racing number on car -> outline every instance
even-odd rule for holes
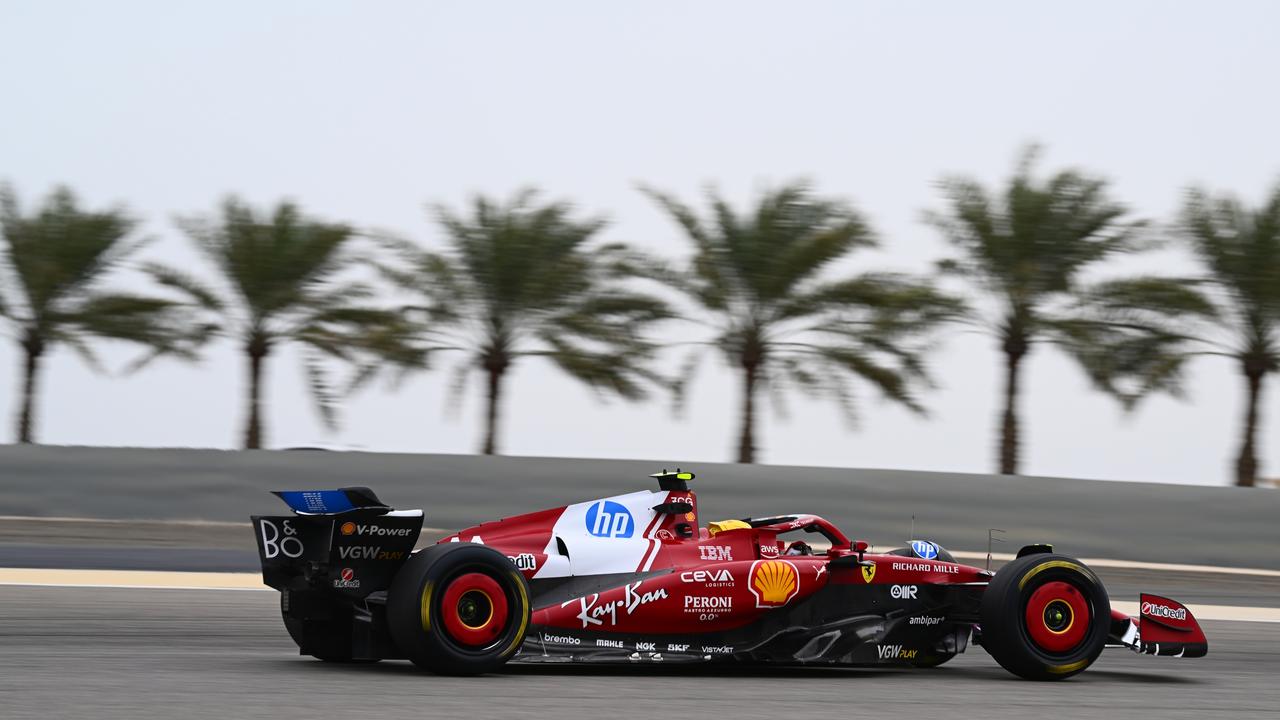
[[[260,523],[263,545],[264,558],[271,559],[281,554],[289,558],[299,558],[304,552],[304,547],[301,541],[297,536],[297,530],[291,525],[291,521],[286,519],[281,522],[283,532],[270,520],[262,519]]]

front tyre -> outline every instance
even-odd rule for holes
[[[999,570],[989,584],[982,598],[981,610],[982,646],[1005,669],[1023,678],[1037,680],[1061,680],[1081,672],[1092,664],[1103,650],[1109,629],[1110,609],[1107,593],[1098,578],[1089,568],[1073,558],[1054,554],[1033,554],[1016,559]]]
[[[414,664],[439,674],[472,675],[495,671],[519,650],[529,625],[531,611],[527,581],[506,556],[488,547],[470,543],[450,543],[432,546],[413,555],[398,572],[389,591],[387,607],[389,627],[395,643]]]

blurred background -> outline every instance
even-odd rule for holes
[[[6,75],[0,119],[0,178],[9,184],[1,291],[10,317],[0,355],[5,439],[19,439],[26,331],[62,319],[42,349],[30,439],[45,444],[233,448],[247,443],[248,343],[257,319],[273,324],[261,382],[261,446],[468,454],[485,448],[488,382],[483,327],[494,315],[485,287],[507,283],[507,330],[529,330],[504,362],[495,451],[513,455],[681,459],[1028,474],[1214,485],[1237,483],[1248,392],[1239,349],[1274,332],[1268,290],[1249,290],[1254,336],[1238,328],[1240,293],[1219,282],[1191,227],[1198,207],[1227,256],[1253,237],[1255,286],[1269,287],[1267,208],[1280,174],[1273,32],[1280,10],[1268,3],[890,3],[519,4],[514,3],[6,3],[0,10],[0,64]],[[743,456],[743,320],[778,298],[808,306],[799,322],[765,338],[807,345],[788,359],[781,344],[770,350],[769,381],[755,388],[753,453]],[[66,212],[99,213],[118,208],[135,223],[117,233],[120,247],[145,238],[147,245],[98,267],[86,254],[52,258],[31,249],[69,236]],[[680,207],[737,251],[706,249],[742,292],[718,308],[686,271],[697,252]],[[1002,445],[1011,292],[1034,310],[1019,373],[1018,446]],[[68,293],[35,323],[22,278],[50,278],[60,262],[73,278],[92,265],[106,302],[84,307],[88,286],[52,283]],[[1273,358],[1265,347],[1252,478],[1275,477]],[[1157,275],[1205,300],[1156,292],[1099,300],[1099,282]],[[986,192],[994,233],[984,240],[955,225],[974,186]],[[279,205],[296,202],[295,245],[263,260]],[[281,283],[298,297],[247,302],[230,267],[258,267],[249,284]],[[448,281],[429,267],[406,279],[425,251],[453,261],[470,289],[448,298]],[[805,293],[868,273],[892,283],[826,301]],[[336,270],[308,222],[346,225]],[[718,230],[707,189],[736,211],[740,236]],[[521,261],[467,266],[464,249],[483,246]],[[165,299],[174,306],[111,306],[111,293]],[[1008,191],[1018,176],[1043,193],[1010,208]],[[620,293],[642,305],[601,310],[593,293]],[[972,261],[985,257],[1015,280],[1003,287]],[[13,238],[22,235],[37,259],[18,269]],[[646,255],[605,258],[593,250],[614,242]],[[47,206],[57,185],[73,191],[76,205]],[[773,200],[783,220],[769,227],[757,210]],[[1218,197],[1237,197],[1241,213],[1214,213]],[[761,290],[795,261],[796,281]],[[845,237],[792,253],[836,227]],[[1091,212],[1108,219],[1090,230],[1075,221]],[[805,320],[832,332],[797,338]],[[553,232],[535,217],[557,206]],[[705,348],[695,373],[685,372],[696,349]],[[349,393],[353,376],[381,370]],[[197,283],[222,301],[201,303]],[[525,266],[525,281],[501,274]],[[239,217],[222,203],[238,196]]]

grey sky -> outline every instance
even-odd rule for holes
[[[807,176],[823,193],[847,197],[870,216],[885,246],[860,258],[863,267],[926,270],[946,249],[919,214],[940,204],[935,181],[957,171],[995,182],[1008,177],[1017,149],[1029,139],[1046,143],[1043,169],[1075,164],[1112,178],[1116,195],[1145,217],[1168,220],[1190,182],[1235,191],[1255,203],[1280,175],[1280,105],[1276,92],[1278,4],[1263,2],[503,3],[15,2],[0,3],[0,171],[29,207],[56,182],[68,183],[93,205],[125,201],[158,239],[147,256],[174,262],[196,262],[170,218],[209,209],[231,190],[259,204],[292,195],[314,214],[398,231],[423,243],[441,242],[423,203],[458,203],[475,191],[505,195],[530,183],[614,219],[605,236],[675,256],[686,249],[673,226],[634,186],[643,181],[693,200],[708,181],[742,203],[767,184]],[[1126,417],[1055,350],[1040,347],[1030,358],[1024,403],[1026,473],[1194,483],[1225,483],[1236,446],[1243,383],[1226,360],[1200,360],[1191,371],[1187,403],[1156,397]],[[925,398],[932,417],[920,420],[863,392],[861,428],[849,433],[831,403],[793,399],[790,420],[765,419],[761,441],[765,462],[987,471],[992,468],[999,372],[992,339],[954,332],[933,361],[940,390]],[[242,421],[242,360],[222,341],[199,367],[167,362],[125,379],[97,377],[66,349],[52,355],[38,417],[42,441],[73,444],[233,446]],[[582,388],[534,362],[518,366],[509,392],[503,450],[509,454],[728,459],[737,427],[737,385],[717,357],[706,358],[685,417],[673,419],[665,404],[600,403]],[[269,369],[268,444],[316,444],[384,450],[472,452],[480,441],[474,391],[457,419],[444,414],[445,372],[422,375],[393,393],[376,386],[347,404],[343,431],[326,435],[306,399],[298,356],[283,352]],[[10,438],[18,360],[9,342],[0,348],[2,437]],[[1280,475],[1276,397],[1264,397],[1263,476]],[[1145,263],[1148,270],[1185,272],[1186,257],[1169,251]]]

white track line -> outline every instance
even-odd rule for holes
[[[0,585],[26,585],[56,587],[105,587],[139,589],[254,590],[270,590],[263,584],[261,573],[228,573],[61,569],[15,568],[0,568]]]
[[[1280,623],[1280,608],[1269,608],[1215,605],[1188,604],[1187,607],[1197,620],[1259,622]],[[1139,611],[1139,603],[1132,601],[1111,601],[1111,607],[1135,618]]]
[[[0,521],[7,522],[53,523],[62,524],[105,524],[159,526],[197,526],[247,528],[251,527],[251,523],[247,521],[223,521],[194,519],[176,520],[99,518],[66,517],[62,516],[26,516],[0,515]]]

